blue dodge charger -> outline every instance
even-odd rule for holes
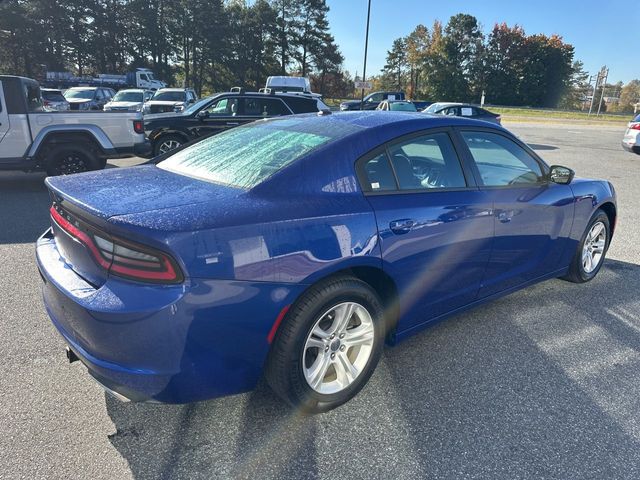
[[[44,281],[43,292],[47,312],[66,343],[69,360],[80,360],[99,383],[121,399],[175,403],[191,402],[251,390],[262,375],[281,398],[308,412],[326,411],[348,401],[364,386],[378,363],[384,343],[394,344],[434,322],[545,279],[559,277],[579,283],[591,280],[601,267],[616,224],[616,192],[608,181],[577,179],[568,167],[548,166],[536,153],[502,127],[470,119],[388,112],[347,112],[330,115],[309,115],[259,121],[186,146],[147,165],[46,179],[51,196],[51,226],[37,242],[37,262]]]

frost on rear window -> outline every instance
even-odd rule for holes
[[[176,173],[194,177],[208,181],[247,189],[253,187],[280,169],[334,138],[321,129],[319,133],[287,128],[292,122],[283,121],[279,124],[271,122],[232,129],[199,142],[175,154],[157,165],[161,168]]]

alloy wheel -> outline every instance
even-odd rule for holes
[[[181,143],[175,140],[166,140],[159,144],[158,151],[159,154],[163,154],[169,151],[179,147]]]
[[[599,221],[593,224],[585,240],[582,253],[582,265],[585,273],[589,274],[596,270],[603,258],[606,245],[607,230],[603,222]]]
[[[342,391],[350,386],[362,372],[365,368],[372,352],[375,334],[374,325],[371,315],[365,307],[355,302],[346,302],[336,305],[319,317],[310,332],[304,345],[302,364],[305,378],[310,387],[315,391],[322,394],[333,394]]]

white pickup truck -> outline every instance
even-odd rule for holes
[[[44,112],[39,84],[34,80],[18,76],[0,75],[0,170],[20,170],[27,171],[44,170],[50,175],[68,174],[104,168],[107,158],[118,158],[149,154],[150,145],[144,134],[144,124],[141,112]]]

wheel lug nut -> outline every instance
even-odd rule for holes
[[[331,357],[332,360],[335,359],[335,353],[333,353],[332,352]]]
[[[342,334],[341,333],[339,337],[340,339],[344,338],[345,334],[343,333]]]
[[[331,334],[330,338],[332,339],[335,338],[335,334]]]
[[[340,351],[345,351],[345,347],[346,349],[345,345],[343,345],[340,347]]]
[[[328,352],[329,348],[327,345],[325,348],[325,352]]]

